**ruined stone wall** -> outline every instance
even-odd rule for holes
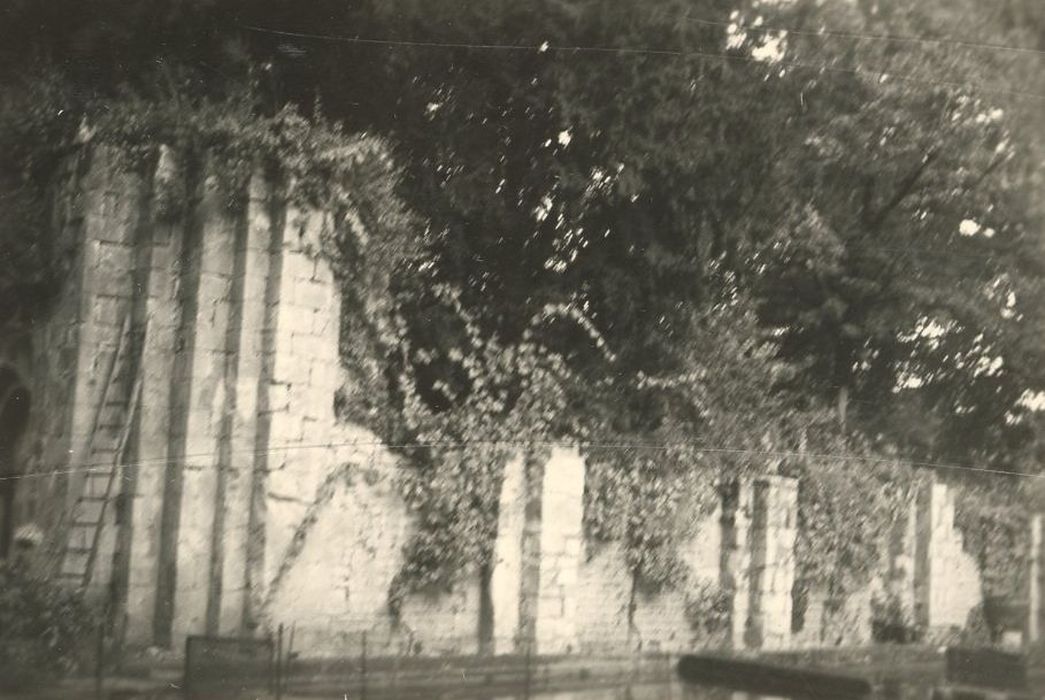
[[[619,543],[589,544],[579,575],[579,640],[581,650],[588,653],[618,653],[624,650],[675,652],[701,647],[709,642],[691,620],[688,608],[692,599],[706,589],[714,589],[719,586],[721,533],[720,526],[721,512],[717,508],[713,513],[698,520],[689,538],[681,547],[680,556],[686,568],[686,577],[680,585],[655,593],[637,591],[632,595],[633,582],[627,568],[624,552]]]
[[[82,309],[81,290],[88,250],[84,240],[84,224],[86,201],[96,195],[79,187],[80,165],[76,159],[69,159],[57,174],[51,224],[55,235],[57,256],[62,261],[68,273],[55,298],[50,300],[46,322],[31,324],[22,322],[0,329],[0,365],[12,372],[29,391],[29,419],[12,466],[15,473],[33,475],[15,483],[14,524],[40,527],[48,521],[59,503],[64,503],[63,481],[55,472],[69,461],[73,409],[78,379],[80,320]]]
[[[654,595],[635,590],[620,545],[585,543],[582,522],[585,464],[577,447],[557,446],[546,460],[514,458],[505,469],[492,571],[486,592],[476,572],[464,571],[452,590],[409,595],[394,626],[386,597],[414,525],[396,484],[402,466],[372,432],[337,421],[333,397],[343,381],[339,368],[340,299],[331,268],[322,254],[325,214],[290,207],[276,185],[257,175],[241,208],[229,209],[205,162],[192,177],[192,201],[176,217],[154,209],[155,184],[183,166],[162,150],[155,174],[144,177],[118,169],[110,152],[87,149],[63,177],[54,224],[67,244],[72,272],[46,324],[27,334],[20,350],[5,344],[1,360],[22,365],[35,396],[25,461],[47,475],[35,481],[52,512],[38,516],[23,507],[21,518],[38,520],[59,541],[79,496],[108,479],[104,460],[121,428],[130,421],[132,437],[109,512],[93,579],[95,591],[114,594],[126,644],[180,648],[188,634],[266,634],[281,624],[293,630],[295,649],[305,657],[371,654],[470,654],[489,647],[496,653],[618,653],[624,651],[682,651],[706,644],[690,605],[704,587],[727,589],[733,614],[725,642],[741,650],[858,643],[865,636],[868,596],[847,601],[856,620],[843,637],[824,631],[821,598],[807,608],[807,629],[791,634],[797,492],[794,480],[773,476],[741,482],[713,514],[699,517],[680,553],[690,573],[684,585]],[[935,487],[917,503],[906,538],[891,557],[896,573],[891,584],[903,590],[931,626],[959,625],[979,595],[975,571],[961,547],[946,489]],[[119,377],[92,454],[86,448],[103,387],[104,371],[128,322],[142,384],[139,410],[129,411],[133,370]],[[489,597],[489,639],[481,639],[483,596]],[[96,477],[83,469],[90,459],[101,460]]]
[[[935,483],[928,485],[919,492],[914,508],[916,515],[914,573],[914,602],[912,606],[916,622],[931,635],[945,634],[964,628],[970,611],[983,600],[979,572],[975,561],[963,548],[963,539],[955,524],[954,495],[945,484]]]
[[[839,596],[833,596],[820,587],[808,592],[799,629],[792,629],[788,648],[805,649],[864,646],[872,642],[871,603],[871,588],[865,588]]]
[[[824,588],[813,587],[805,603],[801,629],[793,633],[792,646],[809,648],[833,646],[855,646],[870,643],[873,638],[872,600],[876,598],[881,605],[896,605],[895,621],[916,627],[931,640],[947,640],[966,625],[970,612],[983,601],[980,573],[974,560],[964,549],[962,536],[955,524],[953,488],[941,483],[927,483],[916,492],[904,516],[899,519],[891,532],[883,533],[883,567],[864,588],[833,596]]]

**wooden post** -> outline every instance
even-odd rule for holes
[[[1042,639],[1043,633],[1042,627],[1044,614],[1043,607],[1043,568],[1045,564],[1042,560],[1043,552],[1043,513],[1037,513],[1032,516],[1030,526],[1031,532],[1030,541],[1030,561],[1027,636],[1027,643],[1034,643]]]
[[[283,667],[283,676],[284,684],[287,685],[290,674],[290,669],[294,656],[293,645],[296,626],[296,623],[292,623],[290,630],[286,651],[286,661]]]
[[[184,667],[182,683],[184,696],[187,700],[191,700],[192,696],[191,686],[192,682],[191,649],[191,635],[187,635],[185,639]]]
[[[281,700],[283,684],[282,671],[283,639],[283,623],[278,626],[277,634],[276,661],[275,671],[276,675],[275,700]]]
[[[365,629],[362,633],[361,646],[361,662],[360,666],[361,680],[360,696],[362,700],[366,700],[367,692],[367,632]]]
[[[95,697],[100,700],[102,696],[104,668],[105,635],[104,622],[99,622],[97,631],[96,646],[95,685]]]
[[[532,642],[528,641],[526,642],[525,665],[524,699],[529,700],[531,691],[531,666]]]

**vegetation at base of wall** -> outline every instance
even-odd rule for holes
[[[1027,599],[1030,549],[1030,532],[1028,512],[1020,482],[1011,479],[1004,481],[995,479],[978,483],[966,483],[955,489],[955,524],[962,536],[964,549],[975,561],[980,573],[985,601],[981,613],[988,630],[1000,630],[1002,621],[994,618],[1004,603],[1019,603]]]
[[[732,595],[715,582],[700,581],[687,587],[686,596],[685,614],[696,639],[700,642],[708,643],[725,642],[728,638],[732,616]]]
[[[916,488],[929,477],[891,459],[883,457],[867,446],[850,440],[834,450],[825,451],[787,465],[783,472],[798,479],[797,537],[796,542],[796,587],[806,589],[814,586],[831,600],[838,600],[867,586],[875,574],[879,573],[890,534],[895,524],[909,511]]]
[[[871,599],[871,632],[873,641],[883,643],[911,643],[917,641],[921,638],[922,632],[919,628],[909,604],[894,592],[876,592]]]
[[[23,569],[4,564],[0,568],[0,669],[0,688],[14,689],[32,685],[59,675],[79,670],[83,667],[85,645],[94,638],[97,622],[94,612],[73,592],[29,575]]]

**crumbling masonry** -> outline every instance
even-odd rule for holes
[[[398,625],[390,623],[386,597],[413,523],[396,487],[397,461],[369,431],[336,421],[333,396],[341,381],[338,353],[340,302],[331,270],[319,252],[323,213],[289,207],[261,176],[253,179],[243,211],[229,211],[213,178],[201,177],[196,206],[171,221],[154,209],[152,190],[176,165],[165,152],[152,178],[115,168],[113,153],[98,146],[70,160],[56,189],[54,227],[70,273],[46,323],[6,333],[0,354],[6,384],[18,386],[30,408],[11,469],[26,477],[3,503],[6,534],[31,525],[44,533],[41,559],[73,567],[73,553],[93,548],[87,594],[109,603],[116,631],[126,645],[180,648],[188,634],[264,634],[280,622],[296,626],[296,647],[305,655],[354,654],[365,632],[373,653],[471,653],[483,648],[496,652],[593,653],[626,649],[681,650],[702,643],[687,616],[688,592],[702,581],[725,588],[732,602],[732,628],[724,637],[735,647],[776,649],[837,643],[821,634],[815,600],[807,606],[801,631],[794,626],[792,603],[798,491],[793,480],[776,476],[745,482],[701,526],[682,552],[692,575],[682,590],[634,598],[622,551],[615,544],[595,547],[584,541],[582,522],[585,464],[575,447],[557,447],[539,468],[520,458],[509,463],[504,481],[486,625],[480,625],[483,591],[477,576],[464,576],[454,591],[408,597]],[[946,489],[934,485],[912,511],[911,527],[892,558],[893,578],[927,627],[959,625],[980,598],[978,577],[955,531]],[[70,550],[74,521],[102,500],[103,526]],[[845,643],[867,641],[869,623],[865,614]],[[112,490],[107,485],[124,431],[127,438]],[[130,344],[122,362],[112,361],[122,338]],[[134,410],[133,391],[139,376],[141,399]],[[0,398],[16,394],[0,385]]]

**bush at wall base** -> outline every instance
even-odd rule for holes
[[[90,609],[76,594],[47,581],[34,577],[20,567],[0,563],[0,666],[4,671],[0,676],[0,690],[24,689],[61,675],[73,673],[84,667],[84,649],[89,647],[97,626],[95,618]]]

